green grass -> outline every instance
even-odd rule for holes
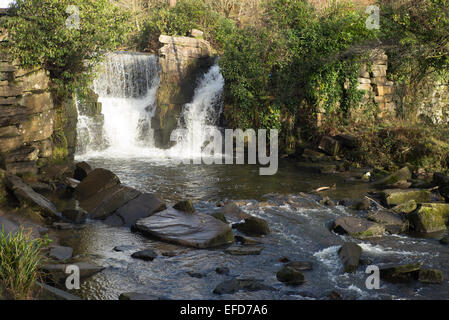
[[[32,294],[32,290],[36,281],[40,278],[40,266],[44,261],[45,257],[42,251],[48,246],[49,242],[48,238],[42,239],[32,239],[30,232],[25,232],[22,228],[14,234],[5,234],[3,227],[0,236],[0,288],[2,291],[0,295],[6,298],[19,300],[26,299],[30,299]]]

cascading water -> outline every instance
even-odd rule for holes
[[[102,113],[104,117],[103,131],[108,148],[100,153],[110,156],[126,156],[139,155],[141,148],[151,148],[153,144],[151,121],[155,111],[155,97],[159,85],[158,64],[157,57],[153,55],[126,53],[110,53],[102,67],[102,71],[94,82],[93,90],[99,95],[99,100],[102,104]],[[83,125],[89,129],[89,120],[81,116],[79,123],[79,132]],[[97,145],[87,146],[86,151],[99,150]],[[96,140],[91,138],[90,142]]]
[[[94,90],[99,96],[99,100],[102,104],[102,112],[104,116],[103,131],[93,127],[91,118],[80,115],[78,125],[79,136],[91,135],[90,139],[86,139],[88,145],[78,149],[88,157],[103,156],[125,158],[135,157],[142,158],[188,158],[201,156],[202,148],[209,140],[208,130],[216,128],[222,109],[222,93],[224,85],[224,80],[217,65],[212,66],[203,76],[198,83],[192,102],[184,105],[178,124],[178,129],[184,129],[187,134],[172,148],[165,150],[155,148],[151,121],[156,109],[156,94],[159,86],[158,61],[156,56],[130,53],[113,53],[108,55],[102,71],[94,82]],[[104,135],[105,142],[99,143],[98,135]]]

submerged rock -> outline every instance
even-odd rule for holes
[[[408,227],[408,223],[399,216],[395,214],[385,210],[379,210],[381,211],[373,212],[369,213],[366,217],[367,219],[378,223],[384,225],[387,231],[392,234],[396,234],[401,233],[407,231]]]
[[[294,261],[286,263],[286,266],[294,269],[298,271],[308,271],[313,270],[313,263],[308,261]]]
[[[250,245],[242,246],[234,245],[230,247],[226,249],[225,248],[225,253],[227,253],[233,255],[259,255],[263,249],[265,247],[261,246],[254,245]]]
[[[381,192],[381,196],[382,196],[385,203],[389,206],[394,206],[402,204],[407,202],[411,200],[414,200],[419,203],[426,202],[430,202],[431,198],[431,194],[429,190],[421,189],[410,189],[406,190],[398,189],[388,189]]]
[[[422,283],[435,284],[439,284],[443,282],[444,278],[443,279],[443,274],[440,270],[432,269],[422,269],[419,271],[419,275],[418,280]]]
[[[342,262],[344,268],[344,272],[351,273],[355,272],[359,264],[362,251],[361,247],[355,243],[349,242],[351,243],[346,243],[339,249],[338,253]]]
[[[251,216],[246,218],[244,222],[237,225],[236,228],[239,231],[250,236],[257,236],[266,235],[270,233],[270,230],[266,221],[260,218]]]
[[[37,209],[44,215],[53,218],[59,218],[58,213],[54,204],[43,196],[37,193],[30,187],[26,184],[19,177],[9,174],[5,175],[6,180],[6,184],[8,188],[12,191],[21,204],[25,204]]]
[[[125,226],[129,227],[135,224],[137,220],[149,217],[155,213],[166,209],[166,204],[156,196],[153,194],[146,193],[140,195],[126,203],[126,204],[115,211],[112,216],[108,217],[105,221],[105,223],[110,225],[117,226]]]
[[[253,245],[262,244],[262,242],[260,240],[249,237],[242,236],[238,235],[235,236],[235,241],[239,243],[241,243],[247,245]]]
[[[441,203],[423,203],[416,211],[410,214],[410,219],[416,231],[424,233],[428,233],[446,230],[447,226],[446,225],[449,219],[449,204]]]
[[[51,258],[61,261],[67,260],[72,258],[73,253],[73,249],[70,247],[59,246],[55,246],[50,249],[49,256]]]
[[[150,217],[138,220],[135,225],[135,229],[143,234],[151,237],[155,237],[161,240],[187,246],[199,248],[206,248],[219,246],[233,243],[234,241],[232,230],[228,225],[206,214],[198,213],[190,214],[170,208],[169,209],[156,213]]]
[[[194,213],[195,211],[195,209],[191,200],[186,200],[176,203],[173,207],[174,209],[188,213]]]
[[[332,228],[335,232],[344,234],[346,233],[355,238],[363,239],[377,237],[381,237],[385,231],[385,227],[377,223],[371,222],[367,220],[359,218],[353,217],[340,217],[335,220]]]
[[[152,261],[157,257],[157,253],[154,251],[150,249],[146,249],[141,251],[136,252],[131,255],[132,258],[140,259],[146,261]]]
[[[399,265],[386,266],[380,269],[380,277],[385,280],[392,283],[404,283],[413,281],[418,279],[418,276],[422,263],[417,263],[413,264]]]
[[[277,272],[276,276],[279,281],[285,283],[289,285],[299,285],[305,282],[304,275],[299,271],[293,268],[288,266],[284,266],[282,269]]]
[[[218,294],[232,294],[239,291],[248,291],[250,292],[264,290],[272,291],[276,289],[271,287],[264,284],[262,280],[252,279],[231,279],[233,280],[228,280],[221,283],[214,289],[213,293]]]
[[[411,200],[393,207],[391,210],[393,212],[399,214],[408,214],[416,210],[418,206],[417,202],[415,200]]]

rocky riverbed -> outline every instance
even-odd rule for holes
[[[38,177],[18,177],[3,173],[6,194],[10,205],[33,208],[42,218],[32,223],[16,214],[2,215],[0,222],[9,232],[14,232],[20,224],[29,224],[37,236],[48,233],[54,241],[47,254],[52,261],[45,266],[47,284],[64,290],[65,266],[75,263],[81,268],[82,289],[70,291],[73,295],[86,299],[224,299],[447,299],[449,290],[447,259],[449,255],[447,236],[449,205],[445,203],[447,178],[440,174],[420,176],[406,168],[383,177],[370,170],[343,169],[339,174],[304,172],[292,161],[283,161],[277,177],[272,177],[260,183],[256,166],[179,167],[140,159],[128,160],[96,158],[70,166],[54,166],[45,170]],[[380,267],[381,285],[379,290],[367,290],[365,270],[369,264]]]

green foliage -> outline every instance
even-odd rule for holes
[[[31,235],[22,229],[14,234],[5,234],[3,228],[0,234],[0,288],[3,288],[5,294],[15,299],[24,299],[29,298],[35,282],[40,278],[40,273],[39,268],[44,260],[44,256],[42,250],[48,246],[49,242],[48,238],[42,239],[32,239]]]
[[[128,15],[122,12],[106,0],[17,0],[14,5],[18,15],[9,19],[9,31],[12,42],[12,52],[21,63],[22,67],[29,68],[37,66],[41,66],[50,71],[51,78],[58,87],[69,93],[76,87],[85,85],[92,79],[93,69],[104,53],[115,49],[122,43],[129,28],[128,22]],[[65,12],[69,5],[73,5],[79,7],[80,19],[79,28],[66,28],[66,22],[72,14]]]

